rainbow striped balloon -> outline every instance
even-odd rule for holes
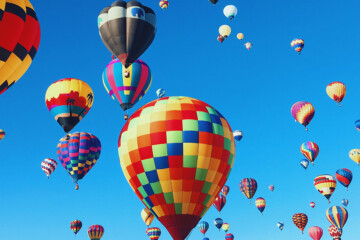
[[[266,202],[264,198],[260,197],[256,199],[255,204],[258,209],[261,213],[263,212],[266,206]]]
[[[326,216],[329,222],[333,225],[340,231],[342,232],[342,230],[347,221],[348,217],[348,213],[346,209],[340,206],[335,206],[328,208],[326,212]]]
[[[300,55],[300,53],[302,50],[304,46],[304,40],[302,39],[294,39],[293,41],[292,39],[291,46],[291,47],[295,49],[295,51],[297,51]]]
[[[308,102],[304,101],[298,101],[300,102],[296,102],[291,108],[291,113],[295,120],[297,121],[305,127],[306,131],[308,131],[307,130],[306,126],[310,123],[315,113],[315,110],[312,104]]]
[[[329,200],[331,197],[331,196],[336,188],[337,183],[336,182],[335,178],[331,175],[325,174],[326,175],[321,175],[317,176],[314,180],[314,185],[317,190],[324,196]],[[330,201],[329,202],[330,204]]]
[[[168,8],[169,4],[169,1],[165,0],[163,0],[159,2],[159,6],[163,9],[164,9],[164,10]]]
[[[341,106],[340,102],[341,102],[345,96],[346,92],[346,87],[343,83],[339,82],[333,82],[329,84],[328,84],[326,88],[326,91],[329,97],[338,103],[341,108]]]
[[[154,227],[152,228],[148,228],[146,231],[147,236],[152,240],[158,240],[161,235],[161,231],[160,228]]]
[[[223,229],[225,233],[227,233],[230,227],[228,223],[223,223],[222,228]]]
[[[300,150],[303,155],[314,165],[314,162],[315,160],[318,155],[319,151],[319,147],[316,143],[312,142],[306,142],[302,144]]]

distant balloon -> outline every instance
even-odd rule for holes
[[[253,44],[249,42],[248,42],[244,44],[247,49],[250,50]]]
[[[241,40],[244,38],[244,34],[242,33],[238,33],[237,36],[238,39]]]
[[[82,222],[79,220],[75,220],[71,222],[70,227],[73,232],[74,232],[75,236],[76,236],[77,233],[81,230],[82,226]]]
[[[222,230],[223,229],[225,233],[227,233],[230,227],[228,223],[224,223],[222,226]]]
[[[302,232],[302,234],[307,224],[308,220],[308,218],[306,214],[300,213],[296,213],[298,214],[294,214],[292,218],[293,222]]]
[[[312,226],[314,227],[310,227],[308,231],[308,232],[310,236],[313,240],[320,240],[322,238],[323,232],[322,228],[317,226]]]
[[[230,188],[226,185],[222,188],[221,193],[221,194],[225,196],[226,197],[230,190]]]
[[[221,35],[219,34],[217,38],[217,39],[220,43],[224,43],[222,42],[226,39]]]
[[[215,7],[216,3],[220,0],[209,0]]]
[[[313,209],[315,207],[315,203],[313,202],[311,202],[310,205]]]
[[[41,166],[42,169],[45,173],[48,178],[49,178],[49,177],[55,170],[57,166],[57,162],[53,159],[49,158],[47,158],[42,161]]]
[[[224,195],[220,194],[219,193],[218,197],[216,197],[213,203],[213,205],[218,211],[220,215],[220,213],[221,211],[224,206],[225,206],[226,202],[226,197]]]
[[[338,230],[342,232],[343,228],[347,221],[348,217],[348,213],[346,209],[342,207],[338,206],[335,206],[328,208],[326,212],[326,216],[328,220],[332,225],[336,226]]]
[[[228,233],[225,235],[225,239],[228,240],[233,240],[234,239],[234,235],[230,233]]]
[[[241,140],[243,136],[243,132],[239,130],[235,130],[233,133],[234,138],[236,141],[240,141]]]
[[[354,149],[349,152],[349,157],[355,162],[359,165],[360,161],[360,149]]]
[[[201,233],[205,235],[209,227],[209,226],[208,222],[204,221],[201,221],[198,225],[198,227]]]
[[[259,197],[259,198],[256,199],[255,204],[258,209],[262,214],[266,206],[266,202],[264,198]]]
[[[88,231],[88,235],[91,240],[100,240],[102,237],[104,233],[104,228],[100,225],[93,225],[89,227]]]
[[[330,227],[329,225],[328,231],[331,237],[335,240],[341,240],[342,232],[337,229],[338,228],[333,225],[331,225]]]
[[[232,5],[227,5],[223,10],[224,15],[231,20],[233,20],[234,16],[235,18],[238,12],[238,8],[237,10],[236,6]]]
[[[155,217],[148,208],[144,208],[141,212],[141,217],[142,219],[145,223],[147,227],[149,227],[153,221]]]
[[[302,39],[294,39],[293,41],[292,39],[291,46],[292,48],[300,54],[300,53],[302,50],[304,46],[304,40]]]
[[[5,131],[1,129],[0,130],[0,142],[5,136]]]
[[[154,227],[152,228],[148,228],[146,231],[147,236],[151,239],[149,240],[157,240],[159,239],[161,235],[161,231],[160,228]]]
[[[98,26],[101,38],[104,44],[112,54],[118,58],[121,61],[125,68],[127,68],[134,62],[144,53],[154,40],[156,32],[156,16],[153,10],[137,1],[131,1],[127,3],[123,1],[115,1],[112,5],[103,9],[98,16]]]
[[[291,113],[295,120],[297,121],[304,126],[307,131],[307,126],[311,121],[315,113],[315,110],[312,104],[308,102],[304,101],[299,101],[301,102],[296,102],[291,108]]]
[[[314,180],[314,185],[317,190],[324,196],[329,200],[329,204],[330,203],[330,199],[332,195],[336,188],[336,181],[334,177],[330,175],[324,174],[326,175],[321,175],[317,176]]]
[[[306,142],[302,144],[300,150],[303,155],[314,165],[314,162],[319,153],[319,146],[314,142]]]
[[[300,161],[300,165],[306,170],[309,164],[309,160],[305,159],[304,159]]]
[[[360,120],[356,120],[355,123],[355,127],[359,132],[360,130]]]
[[[226,25],[223,25],[219,27],[219,34],[225,38],[225,39],[231,34],[231,30],[230,26]]]
[[[239,186],[241,191],[248,199],[252,199],[256,192],[257,188],[257,183],[255,179],[249,178],[245,178],[241,180]],[[251,201],[250,202],[251,204]]]
[[[166,92],[165,91],[165,90],[161,88],[157,90],[156,93],[157,97],[160,98],[164,97]]]
[[[341,106],[340,103],[343,99],[345,97],[346,91],[346,87],[343,83],[339,82],[333,82],[328,85],[327,86],[326,91],[329,97],[335,101]]]
[[[205,237],[204,236],[203,240],[211,240],[209,238]]]
[[[216,227],[217,228],[220,230],[223,224],[223,220],[221,218],[217,218],[214,220],[214,224]]]
[[[339,182],[341,184],[347,189],[351,182],[353,177],[352,173],[349,169],[343,168],[338,170],[337,169],[335,177]]]
[[[164,10],[168,8],[169,4],[169,1],[165,0],[163,0],[159,2],[159,6],[163,9],[164,9]]]
[[[270,191],[274,191],[275,188],[274,185],[270,185],[269,188]]]
[[[277,225],[278,228],[282,231],[284,227],[284,223],[280,222],[278,222]]]
[[[347,199],[342,199],[341,202],[346,208],[349,202],[349,200]]]

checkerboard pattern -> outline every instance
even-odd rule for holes
[[[119,138],[118,147],[121,166],[126,178],[138,197],[153,213],[158,218],[171,215],[192,215],[202,217],[206,212],[220,192],[226,181],[233,165],[235,150],[234,140],[231,128],[225,118],[216,110],[204,102],[188,97],[166,97],[151,102],[145,105],[132,115],[123,128]]]
[[[306,214],[302,213],[296,213],[298,214],[294,214],[292,218],[294,224],[303,232],[307,224],[308,220],[308,218]]]
[[[257,183],[255,179],[249,178],[245,178],[241,180],[239,184],[240,191],[249,199],[252,199],[256,192],[257,188]]]

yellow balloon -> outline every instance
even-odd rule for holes
[[[238,33],[237,36],[238,39],[241,40],[245,37],[244,36],[243,33]]]
[[[219,30],[219,34],[223,36],[225,38],[226,38],[230,35],[231,31],[231,30],[230,26],[226,25],[221,25],[223,26],[220,26]]]
[[[148,208],[144,208],[141,212],[141,216],[143,220],[147,226],[148,227],[149,227],[154,219],[155,216],[154,216]]]
[[[359,165],[360,161],[360,149],[354,149],[349,152],[349,157],[355,162]]]

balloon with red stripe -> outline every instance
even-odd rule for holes
[[[348,191],[348,188],[351,182],[353,177],[352,173],[349,169],[343,168],[336,171],[336,175],[335,176],[339,183],[343,185]]]
[[[328,220],[332,225],[336,226],[338,230],[342,232],[343,228],[347,221],[348,217],[348,213],[346,209],[340,206],[334,206],[329,208],[328,208],[326,212],[326,216]]]
[[[295,120],[304,126],[307,132],[307,126],[311,121],[313,118],[315,113],[315,109],[311,103],[304,101],[298,101],[300,102],[296,102],[291,108],[291,113]]]
[[[91,240],[100,240],[102,237],[104,233],[104,228],[100,225],[93,225],[89,227],[88,231],[88,235]]]
[[[341,106],[340,102],[341,102],[345,96],[346,92],[346,87],[343,83],[339,82],[333,82],[329,84],[328,84],[326,88],[326,91],[329,97],[338,103],[341,108]]]
[[[219,213],[220,215],[221,210],[222,210],[226,203],[226,197],[224,195],[220,194],[215,198],[215,199],[213,203],[213,205],[217,210]]]
[[[335,240],[341,240],[342,232],[338,230],[336,226],[332,225],[330,227],[329,225],[328,231],[331,237]]]
[[[41,166],[42,170],[44,171],[48,178],[49,178],[49,177],[55,170],[57,166],[57,162],[53,159],[49,158],[47,158],[42,161]]]

